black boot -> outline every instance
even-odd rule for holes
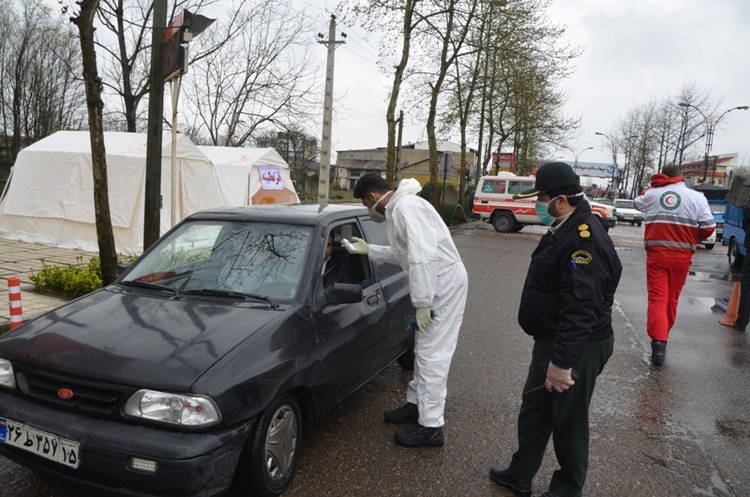
[[[508,469],[492,468],[490,470],[490,476],[493,481],[502,486],[511,490],[516,496],[523,497],[531,497],[532,493],[532,483],[529,481],[523,481],[517,479],[511,475]]]
[[[652,364],[656,366],[662,366],[664,362],[666,353],[666,346],[667,342],[661,341],[651,341],[652,353]]]
[[[439,447],[444,445],[444,436],[443,427],[431,428],[419,425],[416,427],[410,428],[395,434],[395,442],[399,445],[407,447],[419,447],[423,446],[432,447]]]
[[[406,404],[401,407],[384,412],[384,419],[387,423],[400,424],[417,423],[419,418],[418,405],[406,402]]]

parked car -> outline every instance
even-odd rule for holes
[[[343,254],[356,283],[332,283],[324,289],[322,267],[327,236],[333,230],[335,243],[355,235],[373,243],[387,244],[384,225],[372,222],[363,206],[293,204],[256,206],[207,211],[189,216],[144,253],[115,283],[32,320],[0,337],[0,454],[27,467],[114,495],[210,496],[225,493],[235,477],[251,495],[276,496],[286,489],[294,476],[303,435],[309,435],[318,419],[397,358],[406,368],[413,364],[413,335],[404,323],[415,312],[410,303],[407,274],[393,264],[372,264],[366,256]]]
[[[701,245],[707,250],[712,250],[714,247],[716,242],[717,236],[716,231],[714,231],[707,239],[703,240],[700,241],[700,245]]]
[[[633,200],[627,199],[614,199],[614,207],[616,210],[616,217],[619,222],[626,222],[632,225],[641,226],[643,221],[643,215],[635,206]]]
[[[535,210],[536,197],[517,199],[512,198],[515,194],[533,188],[535,181],[534,177],[517,176],[509,172],[502,172],[496,176],[485,176],[480,179],[474,192],[471,217],[491,223],[496,231],[506,233],[519,231],[526,225],[543,225]],[[617,221],[613,207],[594,202],[587,198],[591,206],[592,213],[598,217],[607,231],[616,225]]]

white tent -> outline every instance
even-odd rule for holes
[[[260,148],[256,149],[237,147],[199,146],[198,149],[214,164],[222,193],[227,206],[235,206],[270,203],[298,203],[299,199],[291,179],[289,167],[282,157],[272,148]]]
[[[60,131],[22,150],[16,159],[6,196],[0,200],[0,237],[5,238],[97,252],[98,248],[95,224],[92,165],[89,133],[85,131]],[[110,208],[116,248],[119,253],[128,255],[142,252],[146,165],[146,134],[136,133],[105,132],[105,141]],[[177,135],[175,168],[181,171],[177,220],[200,210],[225,206],[214,166],[197,147],[184,136]],[[163,138],[161,176],[162,208],[160,214],[160,227],[162,235],[170,228],[172,199],[171,170],[171,135],[165,132]]]

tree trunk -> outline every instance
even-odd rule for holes
[[[93,23],[99,0],[80,0],[80,14],[72,21],[77,25],[80,36],[84,82],[85,86],[91,147],[94,188],[95,217],[103,284],[107,285],[117,278],[117,260],[109,206],[105,148],[103,130],[103,120],[102,83],[98,73],[94,40],[94,28]]]
[[[392,89],[389,100],[386,117],[387,127],[386,177],[387,182],[393,188],[397,188],[396,184],[398,164],[396,164],[396,147],[401,145],[396,143],[396,123],[395,114],[404,73],[409,60],[411,37],[413,27],[412,22],[415,0],[407,0],[404,6],[403,39],[401,58],[395,69]]]

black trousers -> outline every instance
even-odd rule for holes
[[[526,382],[518,419],[518,449],[512,458],[509,469],[511,475],[520,480],[531,481],[540,467],[550,435],[552,435],[555,453],[560,468],[554,473],[548,489],[560,497],[580,497],[588,469],[589,447],[589,407],[597,377],[602,371],[613,351],[614,337],[609,338],[587,344],[578,363],[574,368],[578,376],[573,387],[562,393],[549,392],[543,388],[532,390],[544,384],[548,366],[552,356],[553,345],[551,340],[537,340],[534,345]]]

